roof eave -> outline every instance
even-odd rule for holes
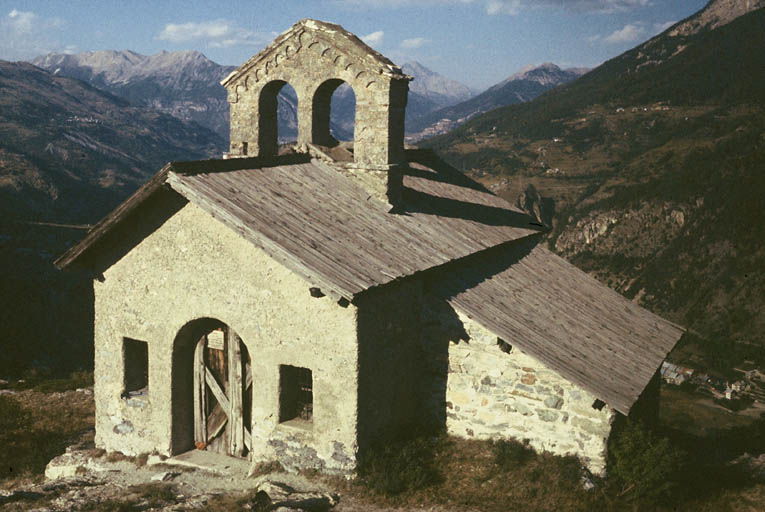
[[[146,199],[163,186],[168,173],[172,167],[172,163],[168,163],[155,175],[128,198],[108,214],[90,229],[82,239],[54,261],[54,265],[61,270],[68,268],[79,259],[109,231],[118,224],[128,215],[140,206]]]

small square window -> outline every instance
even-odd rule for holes
[[[284,422],[294,420],[312,421],[313,405],[312,374],[310,369],[303,368],[286,365],[280,365],[280,402],[279,421]]]
[[[502,352],[507,354],[511,353],[513,346],[500,338],[497,338],[497,345]]]
[[[130,396],[144,394],[148,392],[148,346],[147,342],[128,338],[123,338],[124,391],[124,393]]]

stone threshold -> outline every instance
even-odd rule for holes
[[[171,457],[163,459],[160,456],[151,455],[147,461],[147,465],[155,465],[160,464],[164,465],[191,468],[198,470],[206,471],[221,475],[229,475],[246,476],[250,468],[250,461],[246,459],[242,459],[221,454],[202,450],[190,450],[190,451]]]

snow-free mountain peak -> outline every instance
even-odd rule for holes
[[[454,104],[472,97],[474,93],[469,87],[455,80],[450,79],[438,73],[431,70],[420,63],[415,61],[404,63],[401,71],[414,77],[409,87],[410,91],[424,96],[443,106]]]

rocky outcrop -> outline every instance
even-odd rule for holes
[[[232,500],[253,510],[276,510],[327,511],[339,503],[339,496],[323,484],[313,482],[300,475],[276,471],[258,476],[248,476],[242,465],[218,466],[191,465],[186,461],[154,456],[132,458],[116,453],[108,454],[98,450],[69,447],[64,454],[55,458],[47,465],[44,483],[6,491],[0,489],[0,508],[12,504],[26,511],[25,505],[43,507],[39,510],[96,510],[107,509],[133,510],[204,510],[210,508],[231,506]]]
[[[739,17],[755,10],[765,7],[765,0],[711,0],[704,9],[671,29],[667,34],[672,37],[692,35],[703,30],[711,30],[727,24]]]
[[[550,226],[552,222],[552,212],[548,212],[544,204],[545,200],[532,184],[528,184],[523,191],[518,197],[516,201],[516,206],[534,218],[540,223],[546,226]]]
[[[638,207],[619,210],[593,211],[573,223],[571,217],[568,225],[563,228],[555,241],[554,249],[558,252],[569,257],[586,251],[607,256],[617,253],[627,257],[644,258],[656,253],[669,241],[679,234],[684,225],[691,207],[686,205],[659,204],[649,201],[641,203]],[[649,231],[652,236],[646,236]]]

